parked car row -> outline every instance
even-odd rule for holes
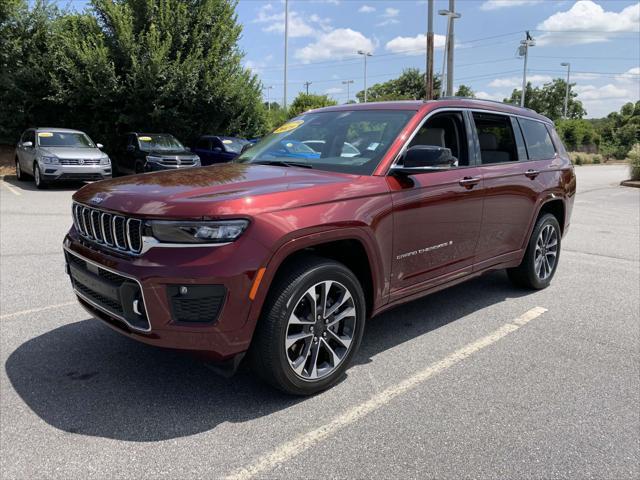
[[[208,135],[200,137],[193,150],[186,147],[171,134],[130,132],[123,135],[111,156],[102,151],[103,145],[99,143],[94,143],[86,133],[78,130],[58,128],[30,128],[23,133],[16,148],[15,169],[18,180],[25,180],[28,176],[33,178],[37,188],[41,189],[54,182],[61,181],[91,181],[107,179],[113,176],[208,165],[230,161],[240,154],[246,145],[251,145],[250,141],[241,138]]]

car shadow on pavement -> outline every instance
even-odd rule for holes
[[[1,180],[20,190],[27,191],[40,191],[35,185],[32,178],[29,177],[23,181],[18,181],[15,175],[5,175]],[[75,191],[86,184],[83,182],[56,182],[46,186],[46,190],[57,191]]]
[[[6,371],[15,390],[29,407],[48,424],[67,432],[129,441],[152,442],[187,436],[210,430],[223,422],[242,422],[267,415],[304,401],[304,398],[284,395],[261,382],[245,368],[229,379],[217,376],[198,360],[187,354],[144,345],[122,336],[92,318],[63,326],[25,342],[10,355],[6,363]],[[511,286],[503,272],[496,272],[399,307],[371,320],[367,326],[362,347],[354,363],[367,363],[374,355],[450,323],[484,307],[527,294]]]

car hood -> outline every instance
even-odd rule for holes
[[[373,187],[372,177],[364,177],[302,168],[230,163],[213,166],[135,175],[89,184],[78,191],[73,197],[75,201],[107,210],[151,217],[196,218],[237,215],[249,215],[289,208],[293,208],[351,197],[357,194],[367,194]],[[367,179],[361,183],[357,179]]]
[[[51,155],[59,158],[72,159],[96,159],[105,156],[104,152],[97,148],[88,148],[66,147],[40,147],[40,151],[42,155]]]

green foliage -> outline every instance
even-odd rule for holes
[[[575,155],[574,163],[577,165],[582,165],[583,163],[582,157],[579,155]]]
[[[553,81],[545,84],[541,87],[535,87],[534,89],[529,81],[526,86],[525,107],[530,108],[554,121],[560,120],[563,116],[564,103],[566,91],[566,81],[562,79],[554,79]],[[578,94],[572,90],[576,83],[569,84],[568,119],[578,119],[583,117],[587,113],[583,107],[582,103],[576,99]],[[504,102],[520,105],[522,89],[514,89],[509,99],[504,99]]]
[[[236,0],[92,0],[92,10],[83,13],[59,11],[43,3],[36,3],[31,9],[21,0],[1,26],[2,68],[0,98],[2,110],[12,113],[0,122],[0,137],[11,137],[14,141],[23,128],[33,125],[47,125],[80,128],[102,143],[112,143],[117,134],[130,130],[167,131],[188,143],[204,132],[252,136],[265,131],[266,114],[257,77],[241,65],[242,54],[237,45],[241,32],[235,12]]]
[[[607,157],[613,157],[619,159],[624,159],[635,144],[640,142],[640,100],[634,104],[630,102],[622,106],[620,112],[612,112],[605,118],[590,121],[601,138],[600,145],[600,152]]]
[[[570,150],[576,150],[582,147],[586,147],[595,144],[599,143],[599,137],[592,123],[586,120],[580,119],[569,119],[567,120],[560,120],[556,122],[556,126],[558,133],[561,137],[566,147]]]
[[[469,86],[462,84],[458,87],[458,89],[454,95],[459,97],[474,98],[475,98],[475,92]]]
[[[636,143],[633,147],[628,153],[627,155],[630,160],[630,172],[631,180],[640,180],[640,143]]]
[[[300,93],[291,104],[289,110],[289,117],[294,117],[306,111],[313,109],[335,105],[338,103],[326,95],[312,94]]]
[[[398,78],[390,80],[386,82],[375,84],[368,88],[367,101],[417,100],[426,98],[425,79],[424,74],[420,73],[420,69],[414,68],[404,69]],[[436,92],[436,99],[440,88],[440,79],[436,76],[434,79],[434,89]],[[364,91],[359,91],[356,96],[360,102],[364,102]]]

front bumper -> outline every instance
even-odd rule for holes
[[[43,180],[47,182],[62,181],[91,181],[102,180],[111,178],[112,174],[111,165],[70,165],[48,164],[41,164],[40,169]]]
[[[247,321],[252,304],[248,297],[255,274],[267,252],[262,246],[248,238],[241,238],[232,244],[217,247],[181,248],[154,247],[142,255],[133,257],[104,250],[79,236],[73,227],[64,241],[67,270],[71,277],[72,285],[81,305],[94,316],[122,334],[151,345],[200,353],[213,360],[219,361],[228,359],[248,350],[254,328]],[[188,306],[181,314],[176,308],[175,298],[182,286],[189,291],[204,292],[198,295],[210,295],[209,303],[198,303],[202,308],[196,312]],[[78,271],[74,272],[73,259],[79,259],[90,264],[90,271],[80,274],[89,276],[77,277]],[[111,299],[95,297],[95,291],[111,298],[120,296],[120,306],[109,306]],[[127,285],[114,284],[114,275],[122,277],[128,281]],[[183,321],[185,310],[192,315],[187,322]],[[109,281],[103,284],[99,281],[103,276]],[[121,289],[120,295],[109,288]],[[206,315],[215,308],[215,315]],[[137,312],[141,314],[138,318],[131,312]],[[102,269],[109,273],[103,275]]]
[[[173,170],[191,168],[199,167],[201,165],[194,165],[190,164],[186,165],[165,165],[160,163],[154,162],[146,162],[144,167],[144,171],[147,172],[163,171],[168,170]]]

